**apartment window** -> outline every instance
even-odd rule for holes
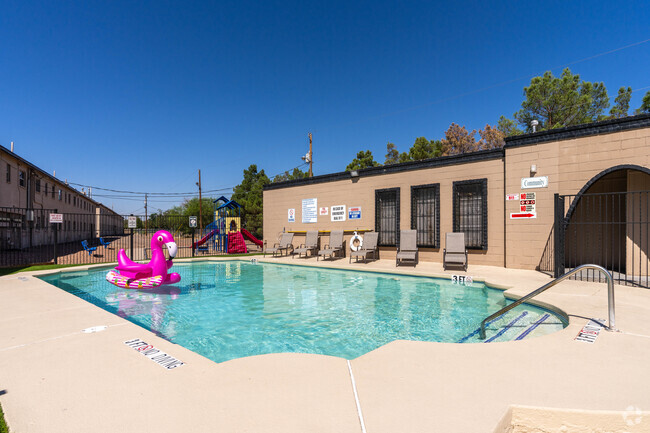
[[[35,188],[36,192],[41,192],[41,186],[40,179],[36,179],[35,184]]]
[[[58,197],[59,201],[61,201],[63,196],[62,192],[63,191],[59,189],[58,192]]]
[[[25,187],[25,173],[23,170],[19,170],[19,186],[24,187]]]
[[[420,185],[411,187],[411,229],[417,230],[417,245],[422,247],[440,248],[439,223],[440,219],[439,210],[439,184],[431,184],[429,185]]]
[[[454,232],[461,232],[465,233],[465,240],[467,248],[472,249],[487,249],[487,179],[472,180],[455,182],[453,184],[453,228]]]
[[[49,192],[48,188],[48,184],[46,181],[44,189],[44,193],[47,197],[48,192]]]
[[[379,233],[378,241],[378,245],[383,246],[396,246],[399,241],[399,222],[400,218],[399,207],[399,200],[400,188],[393,188],[389,189],[375,190],[375,231]]]
[[[51,193],[51,197],[54,198],[55,198],[55,185],[52,185]]]
[[[73,205],[76,206],[77,206],[77,204],[76,195],[73,199]]]
[[[8,162],[6,165],[6,181],[7,183],[11,183],[11,166]]]

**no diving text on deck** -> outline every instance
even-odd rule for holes
[[[185,363],[169,355],[139,339],[134,339],[123,342],[128,346],[141,353],[158,364],[169,370],[183,365]]]

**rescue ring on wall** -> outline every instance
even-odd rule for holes
[[[363,238],[355,231],[349,242],[350,247],[351,251],[357,251],[361,249],[363,242]]]

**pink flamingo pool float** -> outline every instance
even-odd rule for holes
[[[175,284],[181,280],[179,273],[166,273],[173,265],[172,261],[177,252],[177,246],[171,233],[164,230],[160,230],[155,233],[151,240],[151,251],[152,257],[148,264],[144,264],[138,263],[131,260],[126,256],[124,249],[120,249],[118,253],[118,266],[114,267],[117,272],[110,270],[106,276],[107,281],[119,287],[137,289],[147,289],[159,286],[165,284]],[[169,253],[170,259],[166,260],[162,247],[166,247]]]

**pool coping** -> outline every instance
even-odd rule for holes
[[[320,355],[288,354],[261,355],[217,364],[67,293],[31,276],[111,266],[107,263],[57,270],[43,270],[0,277],[0,313],[6,312],[0,330],[0,400],[12,431],[84,431],[91,419],[102,421],[92,425],[94,431],[157,429],[161,431],[207,431],[206,426],[219,426],[221,431],[361,431],[360,412],[368,432],[411,431],[495,431],[512,404],[582,410],[626,411],[629,406],[650,410],[650,397],[640,389],[649,380],[644,366],[650,354],[650,340],[644,318],[650,313],[650,291],[616,285],[619,333],[602,332],[594,344],[577,343],[573,338],[588,319],[579,317],[601,317],[607,311],[604,284],[565,282],[541,295],[538,301],[566,312],[570,324],[560,332],[520,342],[493,343],[488,345],[395,341],[350,361]],[[538,272],[471,266],[469,275],[480,275],[487,285],[504,290],[504,295],[516,299],[550,278]],[[323,264],[312,259],[256,258],[260,261],[447,278],[452,272],[441,272],[441,265],[420,263],[417,269],[395,269],[393,260],[348,265],[346,260]],[[130,337],[139,337],[185,361],[186,365],[168,372],[122,344]],[[143,405],[142,398],[173,392],[174,400],[151,407]],[[103,376],[98,378],[83,360],[87,349],[104,356],[94,361]],[[81,334],[81,322],[89,325],[110,324],[105,332]],[[500,377],[515,377],[531,389],[521,389]],[[247,258],[196,258],[190,261],[250,260]],[[576,378],[575,370],[595,363],[597,367]],[[106,397],[87,393],[88,386],[105,391]],[[647,428],[650,418],[644,414],[637,428]],[[359,408],[356,404],[350,373],[355,377]],[[41,316],[50,329],[33,324]],[[504,284],[505,277],[527,284]],[[490,374],[475,372],[488,366]],[[563,390],[558,395],[543,390]],[[81,383],[66,379],[81,377]],[[464,416],[471,408],[472,417]],[[117,409],[122,417],[113,416]]]

